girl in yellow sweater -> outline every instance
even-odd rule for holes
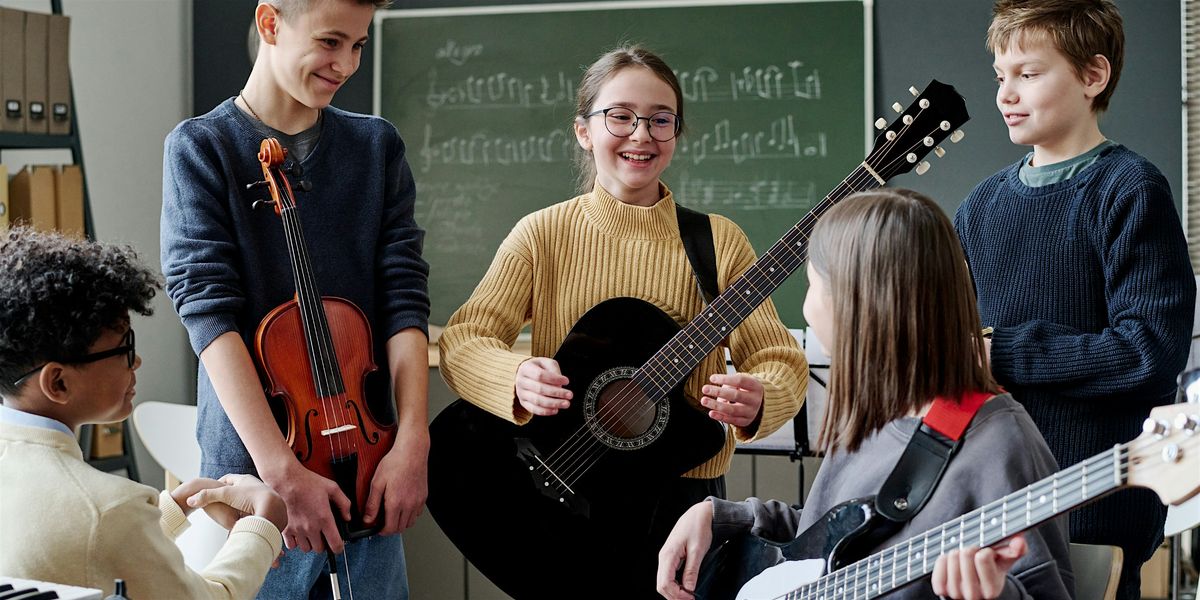
[[[613,50],[600,57],[582,76],[573,128],[581,150],[581,195],[524,217],[501,244],[490,268],[467,302],[453,315],[440,339],[441,372],[451,388],[469,402],[516,425],[550,418],[579,401],[553,355],[578,319],[599,303],[617,297],[633,297],[657,307],[682,326],[705,307],[680,236],[675,200],[660,176],[670,164],[683,123],[683,95],[671,68],[653,53],[634,47]],[[724,340],[683,382],[684,396],[692,407],[725,426],[725,443],[700,465],[652,490],[625,490],[653,515],[649,523],[607,520],[588,545],[596,550],[583,557],[559,547],[545,547],[530,564],[537,574],[485,574],[517,598],[545,594],[572,579],[564,573],[604,576],[572,584],[571,595],[600,596],[619,592],[622,598],[654,595],[655,554],[677,517],[692,504],[710,495],[724,497],[724,479],[736,441],[748,442],[773,433],[799,411],[807,386],[807,363],[768,298],[735,327],[720,333]],[[727,218],[710,215],[718,288],[723,290],[755,262],[755,254],[744,233]],[[480,516],[470,527],[504,541],[550,526],[531,519],[501,508]],[[532,358],[511,351],[518,333],[528,323],[532,330]],[[726,345],[739,372],[728,375],[723,354]]]

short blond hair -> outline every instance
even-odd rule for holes
[[[258,5],[269,4],[275,7],[280,14],[281,18],[289,18],[293,15],[307,12],[313,0],[259,0]],[[388,8],[391,4],[393,0],[352,0],[361,5],[372,4],[377,8]]]
[[[993,9],[993,19],[987,32],[987,48],[994,54],[1015,46],[1021,48],[1028,42],[1046,42],[1052,45],[1066,57],[1081,80],[1086,68],[1096,55],[1102,55],[1108,60],[1111,69],[1108,84],[1093,100],[1092,108],[1095,113],[1106,110],[1117,85],[1123,64],[1124,41],[1123,20],[1117,8],[1111,0],[996,0]]]

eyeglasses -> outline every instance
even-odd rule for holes
[[[135,334],[131,327],[123,337],[120,345],[111,349],[88,354],[74,359],[59,361],[68,364],[81,364],[94,362],[122,354],[126,354],[127,367],[132,369],[136,361]],[[20,386],[24,380],[42,369],[49,363],[44,363],[25,373],[14,382],[13,386]]]
[[[672,140],[677,136],[682,126],[682,117],[674,113],[667,111],[657,112],[647,117],[638,116],[632,110],[622,107],[603,108],[584,115],[584,119],[603,114],[606,129],[614,136],[621,138],[629,137],[634,133],[642,120],[647,122],[650,137],[656,141],[665,142]]]

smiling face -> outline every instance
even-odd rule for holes
[[[77,372],[77,380],[87,384],[77,392],[75,402],[87,407],[82,422],[93,423],[105,423],[121,421],[131,413],[136,383],[136,370],[142,365],[140,355],[136,357],[131,369],[126,353],[123,353],[87,363],[67,366]],[[104,329],[101,335],[88,349],[89,353],[106,351],[126,344],[129,325],[125,324],[114,328]]]
[[[675,151],[676,137],[664,143],[654,140],[648,131],[649,123],[641,119],[633,134],[624,138],[613,135],[606,127],[604,114],[576,120],[575,131],[578,142],[583,149],[590,151],[595,165],[598,183],[608,192],[625,203],[649,207],[659,200],[659,177],[669,165]],[[612,107],[623,107],[631,110],[638,116],[647,117],[659,111],[678,112],[675,93],[669,85],[648,68],[636,66],[621,69],[612,75],[602,86],[589,112]]]
[[[1034,165],[1050,164],[1071,158],[1093,147],[1103,139],[1100,135],[1092,101],[1107,83],[1107,61],[1100,56],[1079,75],[1061,52],[1045,41],[1027,40],[1022,44],[1011,44],[1008,49],[996,52],[994,66],[998,86],[996,101],[1009,132],[1010,139],[1014,144],[1034,146]]]
[[[359,67],[362,52],[375,11],[374,5],[340,0],[314,0],[306,11],[285,15],[276,20],[275,35],[269,41],[274,42],[275,50],[271,65],[273,77],[280,87],[298,102],[310,108],[320,109],[330,104],[335,93]]]

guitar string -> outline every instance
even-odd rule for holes
[[[977,530],[985,540],[985,545],[992,545],[1012,535],[1032,528],[1044,521],[1060,515],[1127,485],[1127,477],[1133,462],[1130,457],[1132,452],[1141,452],[1164,441],[1139,438],[1097,455],[991,502],[981,507],[841,568],[793,591],[828,591],[829,582],[852,569],[856,569],[855,579],[861,577],[856,573],[866,566],[866,578],[860,583],[856,581],[851,591],[877,595],[919,579],[931,572],[929,544],[931,538],[938,538],[942,543],[934,560],[944,552],[946,532],[950,527],[960,532],[951,536],[952,549],[965,548],[963,532],[970,531],[972,541]],[[906,569],[905,581],[894,585],[881,583],[882,576],[899,569]],[[1156,460],[1138,467],[1144,475],[1155,470],[1176,465]],[[1200,436],[1190,434],[1179,444],[1184,447],[1200,445]],[[1085,492],[1089,477],[1093,478],[1101,489],[1092,495]],[[1009,512],[1015,512],[1017,526],[1009,530]],[[993,513],[991,522],[984,524],[988,512],[1000,510],[1000,521]],[[916,577],[911,576],[915,559],[922,561]],[[911,549],[916,539],[921,539],[920,551],[913,554]],[[1048,493],[1053,495],[1054,501],[1048,505],[1043,498]],[[1120,473],[1120,486],[1113,479],[1114,472]],[[1055,507],[1061,501],[1072,505],[1060,509]],[[876,578],[875,586],[868,585],[872,577]],[[1113,469],[1114,455],[1118,456],[1116,463],[1117,469]],[[1080,492],[1078,501],[1072,500],[1076,492]],[[1035,495],[1038,499],[1036,506],[1031,502]],[[1088,466],[1094,468],[1089,475]],[[909,550],[900,550],[907,545]]]
[[[809,213],[795,226],[791,229],[800,231],[800,236],[804,240],[801,242],[797,242],[797,246],[803,244],[799,253],[793,250],[787,257],[796,266],[789,269],[786,273],[788,276],[806,260],[807,243],[807,233],[803,230],[811,227],[819,217],[813,215],[819,212],[815,209]],[[633,410],[637,410],[638,398],[641,396],[635,392],[627,394],[627,398],[620,401],[613,400],[617,407],[612,410],[615,412],[619,410],[624,412],[618,414],[617,419],[621,419],[633,411],[626,408],[630,405],[635,405]],[[910,123],[905,123],[901,129],[899,134],[892,139],[886,141],[881,147],[881,151],[885,153],[889,151],[889,146],[893,146],[897,145],[905,132],[920,116],[922,112],[927,109],[922,108],[918,110],[917,114]],[[599,455],[583,467],[582,472],[577,469],[571,469],[575,472],[569,474],[569,477],[562,477],[563,482],[569,479],[574,479],[578,476],[580,476],[592,467],[599,459]],[[886,171],[887,167],[891,167],[902,160],[907,160],[907,152],[903,156],[897,155],[891,162],[887,164],[883,170]],[[841,182],[835,189],[843,185],[847,185],[853,190],[855,186],[850,184],[848,180],[852,179],[859,170],[856,167],[855,172]],[[649,407],[642,407],[637,416],[639,417],[648,410],[653,409],[657,402],[644,403]],[[788,239],[792,232],[790,230],[775,246],[780,246],[785,243],[789,243],[793,240]],[[864,173],[858,176],[863,181],[855,183],[868,183],[875,178]],[[921,145],[928,136],[924,136],[907,149],[911,151]],[[821,201],[821,205],[828,203],[832,206],[837,201],[832,201],[827,197]],[[718,312],[712,309],[712,304],[708,308],[710,318]],[[594,442],[588,446],[593,446],[583,448],[583,452],[593,449],[596,443]],[[772,249],[768,250],[767,255],[775,255],[776,249],[773,245]],[[729,287],[734,287],[747,278],[743,276],[736,283]],[[725,330],[728,330],[729,322],[724,320],[723,314],[722,319],[725,323]],[[871,157],[869,154],[868,159],[864,160],[863,165],[867,164]],[[606,451],[607,445],[605,448],[601,448],[600,456]],[[727,296],[723,293],[713,304],[720,300],[721,296]],[[820,211],[822,214],[828,207]],[[931,133],[936,132],[937,128],[931,131]],[[725,336],[717,337],[717,342],[718,340]],[[661,384],[655,382],[660,388]],[[584,454],[585,463],[587,458]],[[812,223],[805,223],[810,220]],[[644,369],[639,369],[639,373],[643,370]],[[749,308],[752,311],[754,307]],[[681,331],[687,331],[687,328]],[[756,260],[756,266],[758,266]],[[610,419],[610,423],[613,421]],[[586,428],[586,424],[583,426]]]

